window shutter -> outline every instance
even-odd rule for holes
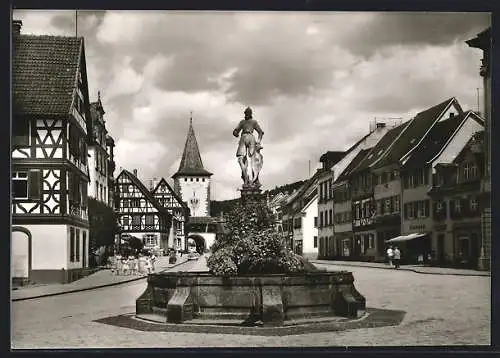
[[[38,170],[32,170],[30,171],[29,180],[29,195],[30,199],[35,200],[39,200],[40,198],[41,186],[41,180],[40,171]]]
[[[429,217],[429,200],[425,200],[425,204],[424,211],[425,217]]]
[[[408,204],[404,204],[404,218],[407,219],[408,219]]]
[[[68,178],[68,188],[67,186],[68,196],[70,201],[73,201],[73,196],[74,184],[73,186],[74,177],[73,172],[69,171],[67,172]]]
[[[86,208],[88,204],[88,183],[84,181],[83,183],[82,181],[82,202]]]

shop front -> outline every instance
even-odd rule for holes
[[[399,248],[401,255],[401,264],[415,264],[429,262],[432,258],[432,254],[431,237],[430,233],[413,233],[406,235],[401,235],[393,238],[386,241],[386,245]]]

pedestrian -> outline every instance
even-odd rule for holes
[[[130,269],[128,257],[126,256],[124,256],[124,259],[122,261],[122,265],[123,273],[124,275],[128,275],[130,274],[129,269]]]
[[[133,269],[134,275],[138,275],[139,273],[139,262],[138,257],[134,257],[133,260]]]
[[[120,275],[122,271],[122,257],[119,252],[115,257],[114,261],[116,266],[116,275]]]
[[[145,268],[147,273],[150,274],[151,272],[152,265],[151,264],[151,259],[150,257],[146,257],[145,260]]]
[[[398,269],[400,267],[401,253],[398,247],[395,247],[394,252],[393,250],[394,258],[393,256],[394,264],[395,268]]]
[[[156,257],[153,252],[151,255],[150,261],[151,263],[151,271],[154,272],[155,272],[155,265]]]
[[[393,263],[394,251],[392,246],[389,246],[386,253],[387,253],[388,264],[392,267]]]

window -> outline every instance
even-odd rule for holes
[[[12,125],[12,145],[15,147],[26,147],[30,145],[30,120],[23,118],[14,118]]]
[[[73,227],[70,227],[70,250],[69,248],[70,254],[70,262],[74,262],[75,261],[75,257],[74,253],[75,249],[75,232]]]
[[[323,219],[323,212],[320,212],[320,227],[323,227],[324,220]]]
[[[313,242],[314,248],[317,248],[318,246],[318,240],[317,236],[314,236]]]
[[[135,225],[140,225],[141,221],[141,216],[139,215],[133,215],[132,218],[132,225],[137,226]]]
[[[377,200],[376,203],[376,209],[377,215],[382,215],[383,213],[382,205],[382,201],[381,200]]]
[[[373,235],[369,235],[368,246],[369,249],[373,249],[374,247],[374,237]]]
[[[464,180],[471,180],[477,178],[478,170],[477,165],[474,163],[465,163],[463,168]]]
[[[318,216],[314,217],[314,227],[317,228],[318,226],[318,217],[316,217]]]
[[[129,206],[129,200],[127,199],[123,199],[123,208],[128,208]]]
[[[123,216],[122,218],[122,222],[123,226],[129,226],[129,216]]]
[[[187,178],[184,178],[184,181],[187,182]]]
[[[199,178],[196,178],[196,182],[199,182]]]
[[[454,207],[455,213],[461,213],[462,209],[461,206],[461,200],[459,199],[455,199],[454,202]]]
[[[472,212],[476,212],[478,209],[478,202],[476,197],[472,197],[471,199],[470,197],[470,204],[469,202],[470,207],[470,211]]]
[[[144,241],[146,242],[144,242],[146,246],[157,246],[157,240],[156,235],[150,234],[146,235],[145,234]]]
[[[415,179],[414,175],[409,175],[408,178],[408,187],[411,188],[415,187]]]
[[[150,226],[154,225],[154,215],[146,215],[145,218],[145,224],[148,225],[152,225]]]
[[[386,199],[384,203],[384,212],[386,213],[390,213],[391,211],[391,199],[389,198],[390,199]]]
[[[329,225],[332,225],[333,223],[333,212],[331,208],[329,211]]]
[[[400,201],[399,196],[395,196],[394,199],[394,203],[393,212],[397,212],[396,213],[400,212]]]
[[[26,172],[13,172],[12,177],[12,186],[13,198],[16,199],[28,199],[28,173]]]
[[[193,180],[193,178],[190,178],[191,183]]]
[[[76,262],[80,262],[80,230],[78,229],[76,229],[75,234],[75,260]]]
[[[130,207],[131,207],[135,208],[140,207],[140,203],[139,199],[131,199],[130,202]]]

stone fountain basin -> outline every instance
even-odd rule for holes
[[[209,320],[214,322],[232,320],[244,324],[244,322],[257,322],[265,326],[280,326],[295,320],[325,317],[336,317],[359,318],[365,313],[366,305],[365,298],[355,289],[353,273],[346,271],[320,271],[304,273],[246,275],[229,277],[215,276],[206,272],[169,272],[149,274],[146,291],[136,300],[136,316],[142,318],[153,315],[163,318],[164,323],[187,323],[191,321]]]

